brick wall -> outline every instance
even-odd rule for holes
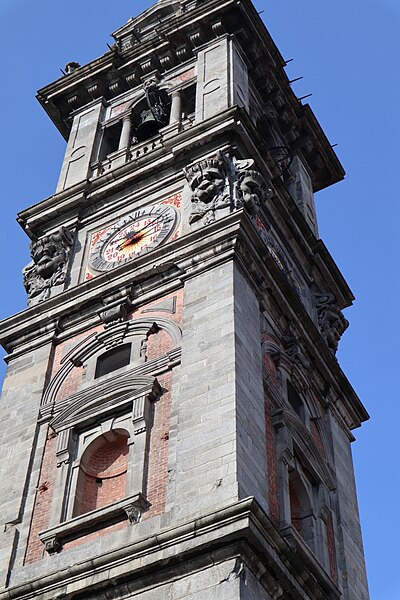
[[[181,325],[182,319],[183,297],[183,289],[182,289],[175,292],[159,298],[140,307],[131,314],[129,318],[137,318],[140,316],[147,316],[145,317],[159,316],[167,318]],[[172,305],[174,299],[174,307],[172,313],[169,309]],[[163,308],[168,305],[168,309]]]
[[[115,442],[107,442],[96,449],[81,474],[82,479],[79,483],[83,500],[75,514],[81,514],[109,504],[123,497],[126,493],[126,480],[128,453],[126,438],[121,437]],[[162,513],[165,509],[166,487],[168,479],[168,445],[170,421],[172,373],[167,373],[157,378],[164,392],[153,406],[154,411],[152,427],[149,432],[147,464],[145,470],[145,490],[151,506],[143,518],[149,518]],[[56,440],[53,433],[49,433],[43,455],[39,487],[36,495],[25,561],[29,563],[39,560],[44,554],[44,547],[38,536],[39,532],[47,528],[52,498],[52,491],[57,472],[56,461]],[[141,316],[162,316],[181,323],[183,295],[181,291],[148,304],[135,311],[131,318],[137,318]],[[173,348],[173,342],[165,331],[161,330],[149,336],[147,351],[147,361],[159,357]],[[75,367],[63,382],[57,395],[57,400],[61,400],[78,391],[82,382],[83,368]],[[62,358],[77,344],[94,332],[103,330],[95,328],[57,347],[54,356],[51,376],[54,377],[60,368]],[[64,550],[105,534],[116,528],[126,527],[126,523],[120,523],[64,544]],[[173,314],[157,308],[160,303],[175,297]]]
[[[289,485],[290,502],[291,516],[291,520],[292,524],[299,534],[303,536],[302,519],[302,509],[299,497],[296,491],[291,483]]]
[[[322,457],[325,457],[325,451],[321,436],[315,421],[311,420],[310,423],[310,428],[314,441],[320,452]]]
[[[83,334],[78,335],[61,344],[58,345],[55,350],[51,372],[51,379],[55,376],[61,367],[61,362],[65,355],[81,342],[92,334],[97,332],[101,332],[102,328],[98,326],[87,331]],[[62,383],[57,393],[56,401],[61,401],[79,390],[83,380],[84,372],[84,367],[74,367]]]
[[[79,506],[74,509],[75,516],[103,507],[125,497],[126,493],[126,479],[128,460],[128,451],[127,438],[120,434],[115,441],[106,441],[91,454],[90,457],[83,457],[82,462],[85,465],[80,470],[78,486],[82,491],[82,500]],[[91,448],[89,447],[86,452],[90,454]]]
[[[150,335],[148,339],[146,355],[148,361],[152,360],[167,353],[169,351],[173,349],[173,343],[171,338],[167,332],[162,330]]]
[[[279,491],[277,466],[276,445],[276,435],[275,430],[272,424],[272,418],[271,414],[273,408],[272,403],[266,392],[264,398],[265,422],[266,449],[267,463],[268,491],[268,496],[269,516],[276,526],[279,526],[280,517],[279,500]],[[263,365],[273,383],[277,384],[277,372],[275,364],[269,352],[263,353]],[[264,333],[262,337],[262,341],[266,341],[269,339],[274,342],[274,340]]]
[[[163,513],[165,508],[167,481],[168,483],[168,445],[170,425],[171,407],[171,392],[172,374],[168,373],[158,378],[158,380],[163,390],[163,394],[154,404],[154,419],[150,434],[148,465],[147,494],[148,501],[151,503],[151,509],[143,516],[146,519]]]
[[[30,563],[40,559],[44,553],[44,547],[38,536],[39,532],[45,529],[48,525],[48,521],[53,494],[55,476],[56,474],[56,450],[57,438],[52,430],[48,429],[47,439],[41,469],[38,488],[36,494],[32,523],[29,535],[25,562]]]

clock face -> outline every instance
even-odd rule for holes
[[[154,249],[161,243],[169,238],[176,227],[178,219],[178,212],[170,205],[152,205],[138,209],[132,213],[127,215],[115,223],[102,234],[93,247],[89,261],[90,267],[97,271],[108,271]]]

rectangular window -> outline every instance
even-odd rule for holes
[[[131,355],[131,344],[125,344],[112,349],[99,356],[97,361],[95,373],[95,378],[97,378],[117,370],[129,364]]]

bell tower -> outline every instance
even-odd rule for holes
[[[161,0],[112,34],[115,42],[107,53],[88,64],[68,63],[63,77],[39,91],[38,100],[67,142],[56,193],[18,214],[19,221],[30,239],[32,261],[23,269],[28,309],[0,323],[0,336],[8,365],[1,403],[0,600],[56,599],[219,600],[369,600],[351,454],[352,431],[369,417],[334,356],[348,323],[342,312],[355,299],[319,236],[313,194],[343,179],[344,170],[309,106],[301,103],[292,92],[282,58],[250,0]]]

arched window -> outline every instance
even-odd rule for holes
[[[125,497],[128,462],[128,443],[127,431],[114,432],[106,437],[102,436],[96,439],[85,451],[80,462],[78,478],[74,505],[73,516],[78,516],[113,503]]]
[[[310,548],[315,551],[315,537],[314,532],[315,528],[313,507],[311,498],[299,474],[295,471],[289,472],[289,485],[290,507],[292,525],[301,536]]]

